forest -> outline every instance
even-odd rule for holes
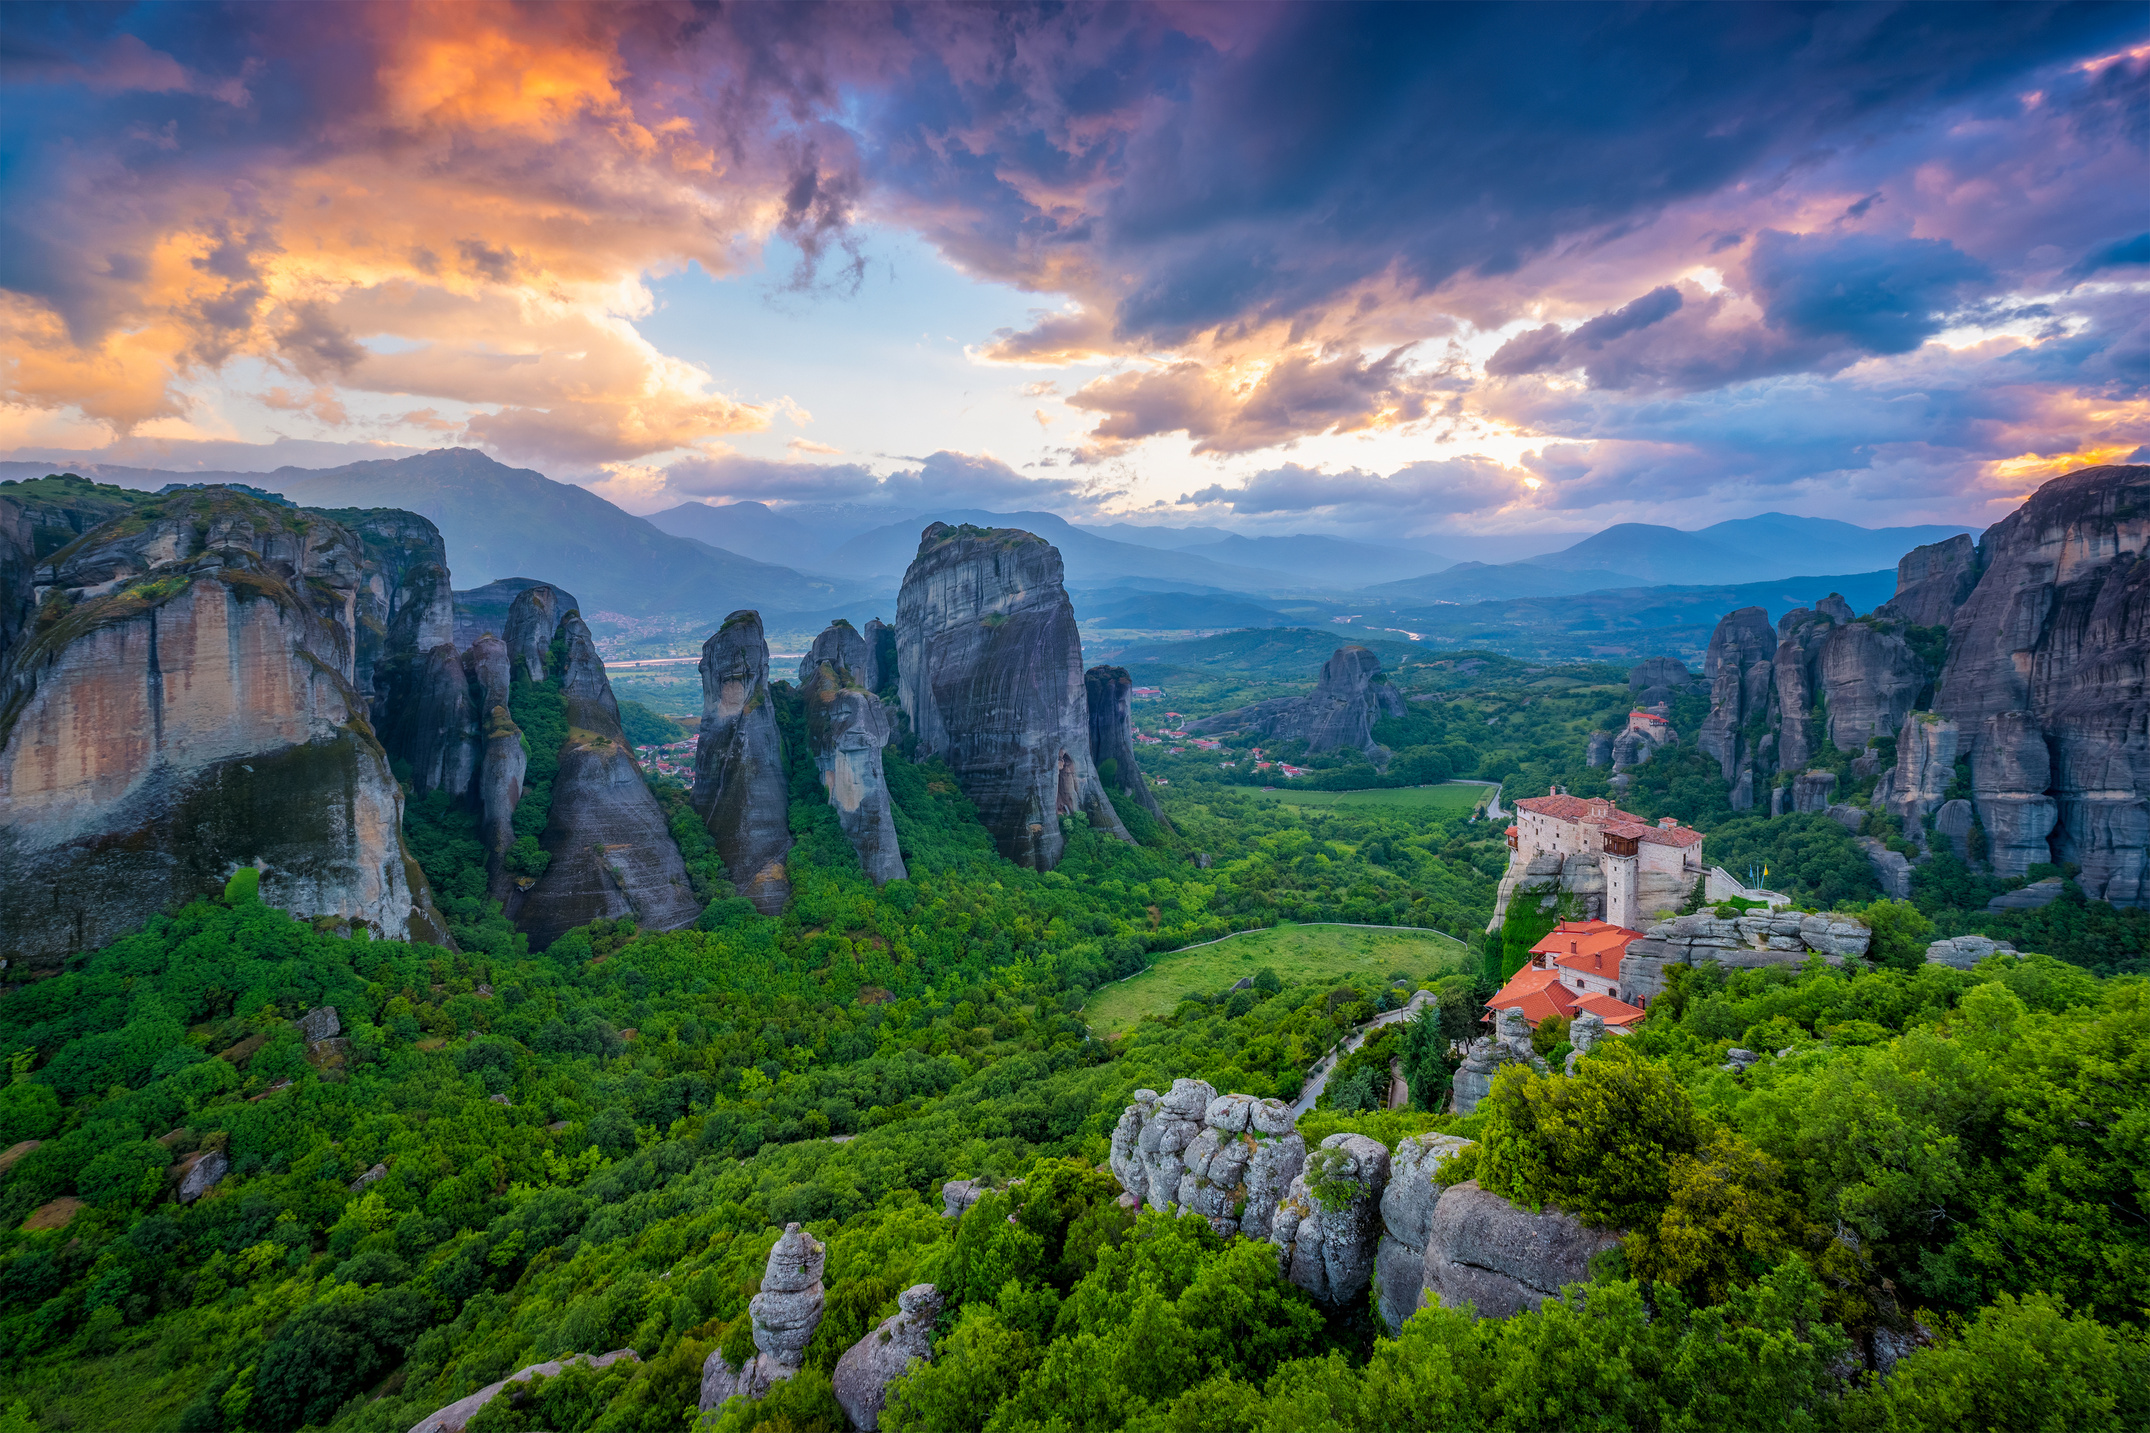
[[[2150,1419],[2141,1289],[2150,1270],[2150,987],[2127,967],[2037,943],[1966,973],[1902,958],[1899,938],[1875,962],[1688,974],[1632,1037],[1591,1050],[1573,1078],[1509,1066],[1477,1114],[1436,1113],[1501,953],[1481,935],[1506,854],[1498,825],[1434,811],[1289,808],[1225,780],[1215,753],[1158,756],[1167,826],[1123,810],[1138,847],[1076,827],[1060,869],[1038,874],[1001,860],[945,770],[888,762],[909,880],[869,885],[794,739],[792,906],[771,918],[733,897],[676,784],[657,782],[709,906],[693,929],[655,934],[601,921],[534,953],[484,901],[465,813],[414,803],[407,830],[462,949],[389,942],[266,907],[245,879],[1,999],[0,1429],[400,1430],[519,1367],[572,1352],[634,1351],[602,1370],[575,1367],[486,1406],[473,1430],[842,1430],[829,1379],[836,1359],[922,1281],[946,1294],[933,1361],[895,1384],[882,1426],[901,1429],[2131,1429]],[[1452,1132],[1477,1142],[1442,1173],[1624,1234],[1587,1284],[1506,1321],[1430,1307],[1390,1338],[1368,1305],[1321,1306],[1281,1277],[1269,1247],[1121,1204],[1101,1162],[1131,1092],[1198,1077],[1223,1090],[1289,1097],[1339,1038],[1423,986],[1438,998],[1339,1068],[1303,1134]],[[1109,1041],[1083,1023],[1090,993],[1171,951],[1232,931],[1318,921],[1438,928],[1471,943],[1466,964],[1419,980],[1297,981],[1200,990]],[[1512,665],[1464,675],[1386,734],[1524,793],[1555,780],[1586,790],[1579,736],[1627,701],[1609,680],[1536,688]],[[828,1308],[801,1373],[763,1401],[695,1412],[703,1360],[748,1346],[747,1304],[782,1225],[796,1220],[828,1244]],[[1700,773],[1676,751],[1640,771],[1629,805],[1703,821],[1782,863],[1787,838],[1708,810]],[[191,1204],[174,1200],[172,1171],[205,1150],[229,1160],[231,1175]],[[1406,1061],[1413,1107],[1373,1109],[1376,1066]],[[942,1217],[940,1185],[980,1177],[996,1188],[958,1221]],[[541,735],[558,693],[519,681],[513,715]],[[311,1043],[297,1022],[332,1005],[341,1033]],[[1939,925],[1976,891],[1902,915]],[[1866,1370],[1877,1342],[1900,1353],[1885,1382]],[[1723,1068],[1731,1046],[1765,1052],[1745,1074]]]

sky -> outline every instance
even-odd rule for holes
[[[1420,540],[1794,512],[1867,524],[1995,521],[2044,480],[2085,463],[2150,460],[2150,22],[2142,5],[884,5],[456,4],[10,5],[0,71],[0,455],[255,471],[468,444],[649,513],[684,501],[1043,508],[1079,518]]]

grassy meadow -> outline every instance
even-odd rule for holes
[[[1435,815],[1466,814],[1487,795],[1490,788],[1474,783],[1444,783],[1430,786],[1339,791],[1295,790],[1290,789],[1260,790],[1253,793],[1263,798],[1303,807],[1373,807]]]
[[[1149,969],[1093,992],[1081,1013],[1094,1032],[1110,1035],[1132,1030],[1146,1015],[1169,1015],[1188,992],[1213,994],[1268,966],[1284,981],[1382,981],[1399,974],[1420,981],[1462,960],[1463,944],[1437,932],[1350,926],[1286,925],[1237,935],[1192,949],[1160,955]]]

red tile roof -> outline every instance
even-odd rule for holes
[[[1487,1002],[1490,1012],[1520,1007],[1529,1024],[1534,1027],[1545,1019],[1556,1015],[1565,1017],[1571,1014],[1575,1004],[1575,994],[1560,983],[1557,971],[1525,966]]]
[[[1653,823],[1640,816],[1605,803],[1608,812],[1598,820],[1605,829],[1615,834],[1655,844],[1685,848],[1703,841],[1702,833],[1680,825],[1664,826]],[[1570,822],[1580,822],[1590,815],[1594,800],[1565,794],[1516,799],[1512,804],[1519,809]]]
[[[1561,923],[1532,948],[1532,954],[1552,957],[1552,964],[1616,982],[1628,942],[1645,938],[1643,933],[1597,920]]]
[[[1624,1028],[1641,1020],[1646,1012],[1606,995],[1588,994],[1575,998],[1573,1005],[1576,1012],[1587,1012],[1597,1014],[1609,1028]]]

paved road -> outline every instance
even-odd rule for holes
[[[1416,1015],[1417,1011],[1434,998],[1430,992],[1418,992],[1405,1007],[1394,1011],[1384,1012],[1355,1030],[1337,1049],[1317,1063],[1310,1071],[1300,1096],[1293,1106],[1294,1120],[1312,1109],[1325,1087],[1329,1077],[1341,1060],[1353,1052],[1374,1032],[1384,1026],[1397,1023]]]

